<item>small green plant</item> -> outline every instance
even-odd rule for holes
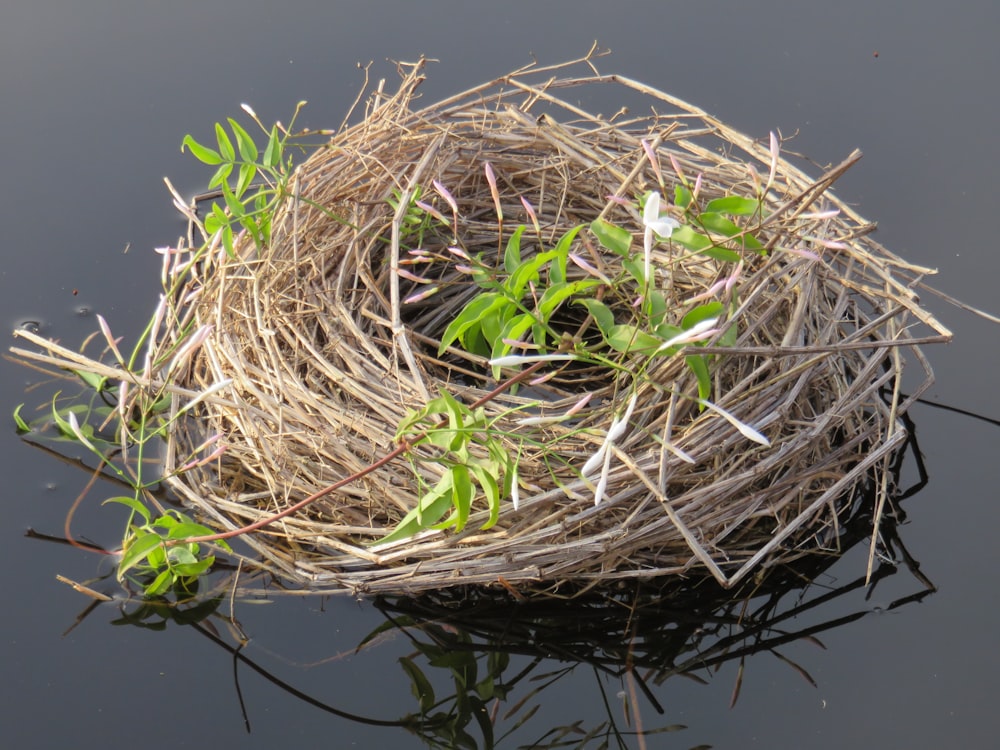
[[[160,440],[172,421],[167,415],[165,398],[148,404],[145,409],[135,402],[128,411],[102,404],[76,402],[60,407],[58,393],[52,402],[51,417],[58,439],[71,440],[84,447],[126,484],[133,488],[133,495],[112,497],[104,502],[124,505],[130,512],[122,542],[118,567],[119,581],[128,576],[152,598],[169,592],[191,591],[198,577],[214,565],[215,557],[198,544],[181,542],[187,537],[212,533],[210,529],[194,522],[179,510],[162,508],[148,493],[162,479],[157,471],[149,477],[145,455],[151,443]],[[194,450],[190,459],[179,471],[209,462],[220,456],[225,447],[215,447],[217,439],[208,441]],[[108,398],[120,397],[122,385],[112,386],[104,377],[99,381],[80,373],[82,381],[96,389],[92,393]],[[91,420],[102,424],[114,423],[113,416],[128,415],[119,421],[116,435],[100,435]],[[19,427],[32,431],[44,429],[43,423],[25,424],[18,416]],[[231,552],[229,545],[223,541],[218,544],[224,551]],[[132,461],[128,454],[130,450],[136,451]]]
[[[215,125],[216,147],[206,146],[187,134],[181,145],[203,163],[216,167],[208,188],[218,190],[223,203],[214,202],[202,224],[206,239],[200,247],[160,249],[165,256],[164,289],[158,308],[127,358],[119,348],[119,343],[102,317],[97,317],[109,353],[117,367],[117,377],[74,370],[90,394],[70,400],[56,393],[48,416],[28,423],[18,408],[13,415],[19,432],[42,436],[54,432],[54,440],[75,442],[97,458],[99,466],[133,489],[132,494],[112,497],[105,502],[124,506],[130,511],[118,556],[118,580],[129,579],[151,597],[194,592],[198,579],[214,566],[216,551],[233,552],[223,539],[213,539],[214,544],[190,539],[213,535],[213,531],[175,508],[163,508],[150,493],[162,480],[158,462],[149,458],[152,450],[178,420],[201,401],[230,385],[226,380],[199,394],[191,394],[187,404],[176,408],[170,390],[173,380],[212,332],[212,326],[196,326],[176,307],[179,292],[192,270],[219,242],[233,258],[236,232],[246,232],[259,249],[269,243],[272,215],[290,195],[288,185],[293,165],[289,146],[303,137],[290,131],[303,104],[298,105],[287,129],[279,123],[265,128],[250,107],[243,108],[265,136],[259,146],[247,130],[232,118]],[[180,473],[219,459],[225,452],[225,443],[218,434],[196,447],[176,471]],[[165,322],[176,334],[172,343],[160,340]],[[162,378],[155,385],[151,373]]]
[[[148,597],[161,596],[169,592],[193,594],[200,577],[214,566],[216,555],[204,552],[203,545],[186,541],[190,537],[211,535],[214,531],[195,522],[177,510],[171,509],[154,518],[144,504],[129,496],[112,497],[105,501],[123,504],[134,511],[123,544],[118,570],[119,578],[133,573]],[[226,552],[232,552],[231,547],[223,540],[215,543]]]
[[[516,484],[515,462],[497,436],[482,407],[471,408],[461,403],[445,390],[422,409],[413,412],[400,426],[396,438],[407,445],[407,456],[414,468],[414,474],[424,486],[419,502],[380,543],[387,543],[411,536],[419,530],[430,528],[453,528],[458,532],[466,525],[474,499],[481,493],[486,500],[490,515],[483,529],[495,524],[499,516],[501,499],[509,496]],[[441,477],[433,487],[427,486],[416,467],[423,463],[433,463],[442,467]],[[443,522],[439,521],[450,509],[451,513]]]
[[[293,136],[291,129],[305,102],[299,102],[287,128],[278,123],[267,129],[249,106],[243,104],[243,109],[267,137],[262,151],[246,129],[234,118],[227,118],[229,133],[222,123],[215,123],[216,148],[200,143],[190,133],[183,138],[182,150],[188,149],[200,162],[217,168],[207,185],[209,190],[218,189],[225,203],[213,203],[204,221],[204,229],[210,236],[221,230],[222,243],[232,257],[234,250],[234,227],[243,229],[252,237],[258,249],[263,248],[270,240],[271,220],[276,208],[288,195],[288,185],[293,163],[287,152]]]

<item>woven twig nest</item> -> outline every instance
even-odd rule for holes
[[[295,583],[368,592],[412,592],[462,584],[506,583],[519,588],[583,587],[624,578],[708,574],[730,587],[755,570],[811,551],[836,549],[838,515],[855,500],[859,486],[879,488],[891,455],[906,438],[899,418],[932,377],[915,344],[946,340],[948,332],[920,308],[911,287],[927,271],[907,265],[868,237],[873,227],[826,191],[859,153],[816,180],[780,158],[754,231],[765,251],[742,251],[742,273],[733,288],[719,283],[732,276],[734,264],[661,243],[653,255],[657,284],[679,318],[699,295],[713,294],[728,305],[721,331],[696,349],[710,361],[713,403],[768,438],[768,447],[750,441],[731,420],[698,405],[696,379],[680,354],[646,365],[625,431],[614,443],[602,502],[595,505],[595,480],[579,472],[625,409],[627,369],[567,366],[541,385],[492,397],[483,406],[518,458],[519,509],[505,497],[497,525],[483,530],[489,511],[478,499],[464,531],[429,531],[389,545],[377,545],[417,503],[422,487],[406,459],[390,461],[249,537],[268,569]],[[233,385],[200,405],[197,421],[178,423],[170,439],[167,468],[208,433],[222,433],[228,448],[221,463],[170,476],[174,489],[225,529],[257,522],[373,464],[392,450],[400,423],[444,389],[469,405],[497,386],[487,361],[453,347],[439,356],[441,332],[476,289],[468,277],[443,264],[437,271],[440,291],[424,300],[403,303],[426,287],[397,273],[406,252],[404,204],[419,186],[450,220],[450,211],[430,187],[437,180],[457,201],[456,227],[423,239],[436,252],[453,242],[492,265],[517,225],[530,223],[521,197],[532,204],[547,242],[600,216],[642,238],[643,226],[633,198],[662,185],[670,198],[681,174],[698,184],[699,200],[759,195],[773,164],[769,145],[736,132],[697,108],[634,81],[586,70],[583,77],[562,79],[563,67],[523,70],[421,110],[412,107],[423,67],[407,69],[397,94],[373,94],[363,121],[340,132],[296,169],[291,197],[275,219],[271,244],[259,252],[249,239],[237,243],[237,258],[215,253],[185,291],[193,318],[214,328],[180,385],[198,391],[230,378]],[[557,97],[580,97],[582,87],[615,87],[630,101],[643,98],[650,114],[605,119]],[[622,260],[605,251],[584,231],[576,239],[579,254],[613,276]],[[569,423],[523,424],[526,414],[564,413],[589,393],[590,400]],[[904,353],[923,370],[901,399],[899,389]],[[504,222],[501,229],[484,166],[488,161],[497,177]],[[664,169],[655,175],[645,139]]]

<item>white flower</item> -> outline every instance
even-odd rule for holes
[[[647,198],[643,210],[644,240],[644,272],[645,282],[647,286],[651,284],[652,280],[650,276],[651,266],[651,254],[655,235],[664,239],[669,238],[674,230],[680,227],[680,223],[669,217],[660,217],[660,206],[662,198],[659,192],[653,191]]]
[[[671,217],[666,216],[660,217],[660,209],[662,198],[659,192],[652,192],[648,197],[644,206],[643,217],[643,224],[647,233],[654,233],[664,239],[669,238],[674,230],[680,227],[680,223]]]
[[[719,331],[715,327],[718,318],[711,318],[698,323],[667,340],[657,348],[656,354],[677,345],[692,343],[707,339]]]
[[[488,360],[490,365],[496,367],[516,367],[521,365],[539,362],[562,361],[571,361],[577,359],[576,355],[567,353],[549,353],[551,354],[533,355],[509,355]]]
[[[612,453],[611,449],[615,442],[624,434],[637,402],[637,393],[633,393],[624,413],[619,417],[613,420],[599,449],[590,457],[580,471],[583,476],[589,478],[600,466],[601,474],[595,491],[594,504],[598,505],[603,498],[607,487]]]

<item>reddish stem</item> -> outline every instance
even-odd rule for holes
[[[173,546],[179,544],[209,542],[233,538],[263,528],[304,508],[319,499],[375,471],[406,452],[411,446],[411,442],[403,441],[383,457],[366,467],[324,488],[280,512],[243,527],[226,532],[209,535],[164,541],[167,546]],[[512,386],[533,374],[547,362],[539,361],[500,384],[495,388],[478,399],[470,407],[477,408],[489,402],[507,390]],[[428,435],[428,431],[424,431],[416,436],[412,442],[417,442]],[[443,420],[434,428],[438,428],[447,424],[447,420]]]

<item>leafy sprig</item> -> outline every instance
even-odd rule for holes
[[[224,202],[214,202],[204,221],[205,231],[211,235],[221,230],[224,247],[230,255],[234,255],[234,228],[241,228],[250,234],[258,248],[263,248],[270,240],[271,220],[277,206],[287,195],[287,186],[292,170],[292,161],[287,152],[290,140],[294,138],[292,128],[305,102],[299,102],[287,128],[277,123],[268,128],[263,125],[250,107],[244,105],[244,109],[267,137],[262,151],[246,129],[234,118],[227,118],[229,133],[222,123],[215,123],[216,148],[205,145],[189,134],[182,140],[182,151],[187,148],[200,162],[217,168],[208,183],[208,190],[218,189]]]

